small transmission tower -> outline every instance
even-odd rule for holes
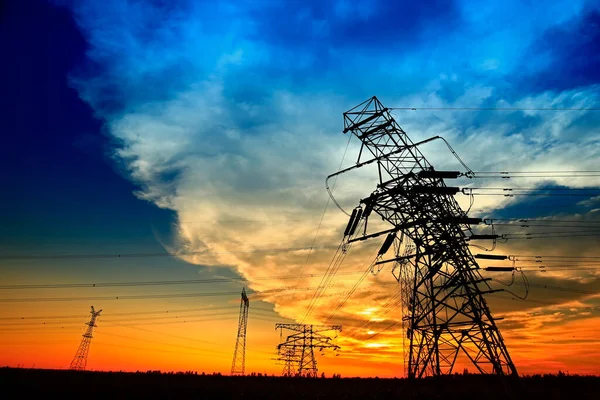
[[[241,294],[240,311],[238,329],[237,338],[233,358],[231,370],[231,375],[244,375],[245,371],[245,360],[246,338],[247,327],[249,307],[249,300],[243,287]]]
[[[393,264],[392,272],[401,285],[403,296],[403,321],[406,325],[408,378],[451,374],[456,363],[474,365],[480,373],[508,374],[518,375],[483,294],[495,292],[481,275],[479,266],[468,248],[469,239],[492,239],[494,235],[473,235],[471,225],[482,223],[481,219],[468,217],[454,198],[461,188],[446,186],[444,179],[474,176],[470,169],[465,173],[435,170],[419,150],[417,146],[442,138],[438,136],[414,143],[392,117],[388,110],[374,97],[344,113],[344,133],[352,133],[362,142],[356,165],[334,173],[326,179],[372,163],[377,167],[379,181],[375,190],[354,209],[345,232],[346,243],[387,235],[378,255],[377,267],[387,263]],[[374,213],[391,225],[390,229],[372,233],[367,231],[368,218]],[[362,218],[365,230],[355,238],[351,238]],[[381,259],[391,247],[395,255],[385,260]],[[366,154],[370,154],[369,160],[360,159]]]
[[[102,310],[96,312],[93,306],[91,306],[91,317],[90,321],[86,325],[88,326],[85,332],[82,336],[83,337],[78,349],[73,359],[70,364],[70,370],[85,370],[86,367],[90,344],[91,343],[93,328],[97,326],[95,325],[96,319],[100,314]]]
[[[296,375],[298,369],[300,358],[296,348],[293,347],[289,348],[279,350],[279,356],[278,361],[283,361],[284,365],[282,376],[285,377],[292,377]]]
[[[280,329],[280,343],[277,347],[280,361],[284,361],[283,376],[292,376],[317,377],[318,368],[314,352],[315,347],[322,351],[326,349],[333,349],[338,350],[340,347],[332,343],[332,338],[323,334],[322,332],[331,331],[336,331],[341,332],[342,328],[340,325],[319,325],[285,324],[277,323],[274,329]],[[284,329],[294,332],[283,339],[283,331]]]

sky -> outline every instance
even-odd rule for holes
[[[0,199],[0,299],[1,365],[67,369],[78,346],[91,305],[101,310],[88,359],[89,370],[189,370],[229,373],[235,343],[241,290],[245,286],[250,294],[246,371],[279,374],[282,367],[273,361],[280,338],[275,322],[338,323],[344,327],[335,342],[342,348],[318,357],[320,371],[348,376],[404,376],[402,326],[385,329],[402,315],[399,306],[387,307],[399,288],[388,268],[367,277],[334,316],[330,317],[382,244],[376,239],[356,244],[310,313],[306,312],[339,243],[348,219],[328,198],[324,177],[356,162],[360,145],[343,134],[343,112],[376,94],[385,106],[402,108],[392,114],[414,142],[442,135],[473,171],[598,171],[600,111],[498,111],[483,108],[600,108],[600,8],[595,1],[560,0],[544,5],[526,1],[285,1],[218,2],[143,0],[9,0],[0,7],[0,29],[2,90],[0,116],[3,195]],[[586,374],[600,374],[600,344],[595,334],[600,327],[600,280],[593,257],[597,257],[600,190],[570,191],[557,196],[476,196],[468,214],[475,217],[556,221],[564,233],[555,237],[499,243],[494,254],[576,257],[570,261],[545,263],[545,272],[526,271],[531,287],[526,301],[519,301],[525,289],[517,274],[510,293],[487,296],[492,313],[504,318],[498,324],[517,369],[522,374],[564,371]],[[530,178],[457,182],[461,187],[542,188],[584,189],[600,187],[600,177],[530,173]],[[367,167],[336,179],[334,194],[343,209],[351,209],[375,189],[376,176]],[[437,169],[465,170],[443,143],[426,144],[420,149]],[[513,222],[495,227],[501,233],[548,232],[548,227],[527,228]],[[523,256],[516,266],[534,270],[539,266]],[[115,257],[110,255],[159,253],[173,256]],[[512,277],[494,275],[496,289]],[[470,197],[459,194],[456,199],[467,210]],[[55,285],[49,288],[18,288],[14,285]],[[422,110],[465,107],[477,110]]]

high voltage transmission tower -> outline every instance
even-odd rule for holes
[[[298,352],[295,348],[285,348],[278,351],[278,358],[275,360],[282,362],[284,366],[282,373],[282,377],[291,377],[296,376],[300,359]]]
[[[239,374],[240,375],[244,375],[245,371],[245,360],[246,338],[247,327],[249,307],[249,301],[244,288],[243,287],[241,294],[240,309],[237,338],[234,352],[231,370],[231,375]]]
[[[96,312],[93,306],[91,306],[91,317],[90,321],[86,325],[88,326],[84,334],[82,335],[83,337],[78,349],[73,359],[70,364],[70,370],[85,370],[91,341],[92,337],[93,328],[97,326],[95,324],[97,316],[98,317],[102,311],[102,309]]]
[[[452,196],[461,189],[447,186],[443,180],[473,174],[470,170],[465,174],[455,171],[436,171],[420,151],[417,146],[442,137],[434,137],[414,144],[377,98],[373,97],[344,113],[344,133],[352,133],[362,142],[356,165],[337,172],[327,178],[376,162],[379,182],[376,189],[353,210],[345,234],[347,243],[387,235],[379,252],[375,266],[380,268],[387,263],[393,264],[392,272],[401,285],[403,296],[403,322],[406,326],[408,378],[414,378],[452,373],[455,365],[473,364],[480,373],[518,374],[483,295],[495,292],[481,275],[479,267],[468,246],[469,239],[486,239],[485,235],[467,235],[473,225],[480,223],[481,219],[469,218]],[[372,233],[367,230],[368,220],[374,213],[392,226],[388,229]],[[351,238],[362,218],[365,227],[358,237]],[[394,254],[389,259],[381,260],[391,247]],[[448,146],[456,158],[468,169],[453,150]],[[365,154],[370,154],[371,158],[363,160]]]
[[[278,360],[284,362],[283,376],[294,376],[317,377],[317,363],[314,352],[315,348],[321,351],[328,349],[333,349],[338,350],[340,347],[332,343],[332,338],[323,334],[323,332],[332,331],[337,331],[341,332],[342,328],[340,325],[315,325],[293,324],[285,324],[277,323],[274,329],[280,329],[280,343],[277,348],[279,357]],[[289,334],[283,339],[283,330],[285,329],[296,333]]]

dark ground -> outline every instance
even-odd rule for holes
[[[334,399],[338,400],[349,399],[478,399],[482,400],[497,399],[598,399],[600,391],[600,376],[560,376],[552,375],[525,377],[515,379],[473,375],[460,375],[409,381],[402,379],[319,378],[315,379],[268,377],[236,377],[213,375],[173,374],[153,372],[145,373],[95,372],[81,372],[56,370],[0,368],[0,382],[3,399],[39,397],[60,399],[69,398],[100,398],[107,399],[152,398],[171,399],[175,398],[224,399]]]

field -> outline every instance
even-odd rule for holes
[[[259,376],[238,377],[184,373],[140,372],[136,373],[114,372],[82,372],[55,370],[0,368],[0,381],[7,398],[33,398],[39,396],[58,398],[108,398],[112,399],[137,398],[180,398],[293,399],[459,399],[590,399],[597,398],[600,388],[600,377],[588,376],[549,375],[524,377],[517,379],[472,375],[460,375],[411,381],[403,379],[318,378],[314,379]]]

